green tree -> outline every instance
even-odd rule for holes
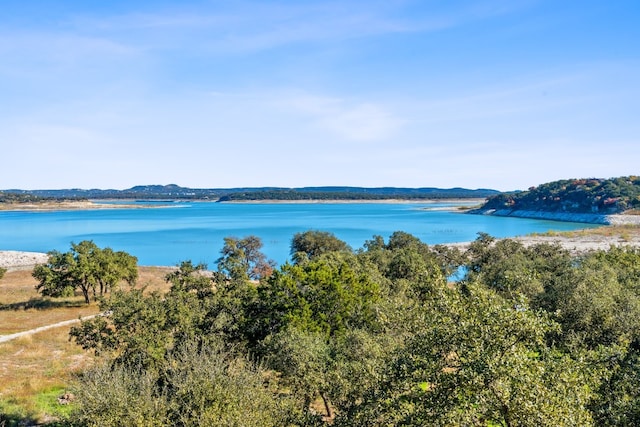
[[[144,289],[117,290],[100,302],[100,310],[109,315],[87,319],[71,329],[71,337],[85,349],[93,349],[97,353],[115,358],[120,364],[139,365],[146,369],[160,365],[167,352],[175,348],[179,343],[195,339],[206,341],[211,338],[219,338],[230,345],[242,342],[242,327],[246,322],[243,317],[249,312],[246,307],[253,296],[250,286],[243,282],[229,282],[225,280],[215,284],[216,275],[210,275],[203,264],[196,265],[186,260],[174,271],[166,275],[165,279],[172,284],[169,292],[162,294],[158,292],[147,293]]]
[[[99,288],[98,291],[101,296],[110,291],[120,282],[124,281],[129,284],[133,284],[137,279],[138,272],[137,267],[137,258],[123,251],[114,251],[109,247],[102,249],[94,249],[93,253],[96,258],[97,267],[96,265],[95,280]],[[96,294],[95,285],[93,289],[94,298]]]
[[[375,306],[380,297],[378,285],[371,281],[366,274],[360,274],[345,260],[341,258],[322,257],[301,265],[285,265],[262,283],[257,289],[258,294],[254,306],[248,308],[253,315],[249,321],[258,329],[252,333],[258,341],[291,325],[306,331],[320,332],[326,337],[341,333],[349,327],[373,327],[375,323]]]
[[[77,288],[81,291],[87,304],[90,304],[90,292],[95,296],[98,291],[101,296],[110,290],[120,281],[125,281],[131,284],[137,279],[137,259],[125,252],[114,252],[109,248],[101,249],[91,241],[83,241],[77,244],[71,243],[71,251],[63,253],[56,251],[50,251],[47,264],[38,265],[34,268],[33,277],[39,281],[36,289],[44,296],[58,297],[72,295]]]
[[[591,417],[585,405],[591,396],[588,371],[572,359],[546,346],[545,337],[548,331],[556,326],[545,317],[531,311],[524,302],[515,307],[494,292],[470,283],[458,291],[442,289],[441,297],[433,300],[431,305],[424,311],[424,322],[422,330],[409,340],[406,347],[398,353],[385,380],[373,385],[361,404],[354,407],[339,420],[338,425],[405,425],[410,426],[433,425],[485,425],[522,426],[591,425]]]
[[[345,414],[358,405],[366,398],[366,392],[373,384],[379,384],[386,373],[386,369],[396,350],[402,347],[405,337],[394,330],[373,331],[364,329],[349,328],[343,335],[334,338],[329,342],[331,359],[327,368],[326,393],[330,396],[332,405],[336,408],[339,413]]]
[[[165,277],[166,282],[171,283],[171,292],[195,292],[200,299],[212,295],[213,291],[213,282],[216,278],[211,275],[207,274],[207,268],[206,264],[199,264],[195,265],[190,261],[184,261],[179,264],[178,269],[168,273]]]
[[[290,387],[296,396],[302,400],[302,410],[308,410],[313,400],[319,395],[322,399],[326,417],[333,418],[333,412],[330,402],[328,392],[329,387],[328,372],[330,365],[331,356],[329,343],[323,334],[311,331],[303,331],[295,327],[289,327],[269,338],[269,353],[266,359],[269,367],[276,370],[282,375],[284,385]]]
[[[279,393],[275,383],[276,377],[265,372],[232,349],[244,348],[236,345],[242,316],[248,313],[244,292],[251,285],[245,282],[222,280],[220,284],[213,282],[217,277],[206,272],[206,266],[186,261],[165,277],[172,287],[167,293],[146,293],[144,289],[117,290],[101,301],[100,306],[105,315],[86,320],[71,330],[71,337],[85,349],[92,349],[106,362],[86,374],[78,385],[79,408],[74,418],[82,425],[191,425],[268,426],[290,425],[301,412],[298,406],[293,406],[293,400]]]
[[[387,298],[394,298],[399,295],[406,293],[409,298],[420,300],[428,297],[434,287],[442,286],[446,282],[446,278],[456,269],[461,258],[452,251],[448,251],[441,248],[434,250],[414,236],[404,232],[396,231],[390,237],[387,244],[380,236],[375,236],[373,240],[365,242],[364,249],[357,254],[361,263],[366,266],[366,274],[373,277],[379,273],[383,278],[376,277],[376,281],[383,284],[387,287]]]
[[[3,268],[0,267],[0,278],[1,280],[4,276],[4,275],[7,271],[7,269]]]
[[[290,251],[291,256],[294,263],[299,263],[305,260],[312,260],[326,253],[333,252],[340,252],[342,251],[351,252],[351,249],[347,243],[339,239],[332,233],[324,231],[305,231],[307,232],[296,233],[292,239]]]
[[[233,280],[257,280],[270,275],[273,270],[275,264],[272,260],[268,260],[261,250],[263,243],[259,237],[251,235],[243,238],[229,237],[224,237],[224,245],[221,251],[221,256],[217,261],[219,271],[225,274]]]
[[[636,263],[630,263],[625,267],[627,255],[615,248],[609,256],[600,251],[587,254],[575,260],[570,272],[548,282],[540,306],[552,314],[562,326],[561,339],[564,343],[594,349],[602,345],[622,344],[640,339],[640,289],[638,289],[638,268]]]
[[[570,253],[557,244],[540,243],[527,247],[520,242],[512,239],[505,239],[497,240],[485,233],[479,233],[478,237],[470,246],[466,254],[467,258],[467,279],[480,281],[484,285],[496,291],[506,298],[516,301],[523,296],[536,307],[541,304],[545,297],[544,292],[556,282],[571,272],[574,266]]]
[[[257,295],[247,310],[250,314],[245,323],[244,334],[251,347],[259,348],[263,340],[269,336],[278,334],[281,330],[286,329],[291,325],[303,330],[316,332],[320,331],[306,295],[309,290],[305,287],[306,273],[302,266],[286,264],[277,270],[256,289]]]
[[[600,250],[592,252],[587,256],[595,262],[611,266],[619,282],[627,289],[633,290],[636,293],[640,294],[640,248],[629,246],[613,246],[605,250]]]
[[[291,325],[277,333],[266,338],[262,344],[268,349],[264,357],[265,363],[281,375],[281,384],[292,392],[304,411],[309,411],[311,404],[321,402],[321,409],[318,404],[315,409],[330,421],[337,412],[344,413],[352,406],[361,402],[368,387],[380,380],[383,375],[389,356],[399,343],[392,335],[364,329],[349,328],[339,335],[328,337],[322,333],[311,330],[303,330],[299,327]]]
[[[281,376],[282,384],[297,397],[302,410],[311,414],[309,405],[313,402],[319,403],[318,412],[324,412],[326,417],[333,418],[334,409],[339,410],[362,391],[357,386],[363,382],[354,382],[350,387],[353,373],[359,372],[360,381],[366,382],[375,363],[373,339],[363,338],[369,334],[376,334],[379,330],[378,305],[380,301],[380,288],[360,267],[357,256],[347,252],[327,252],[303,263],[294,265],[286,264],[260,283],[257,289],[257,296],[250,305],[246,306],[247,314],[245,330],[249,349],[264,359],[267,366],[277,371]],[[357,366],[364,367],[358,372]]]
[[[606,374],[597,391],[597,395],[589,405],[597,425],[614,426],[618,427],[640,425],[640,349],[638,343],[634,342],[623,351],[619,351],[606,358],[603,366]]]
[[[81,322],[79,326],[72,326],[70,336],[85,349],[92,349],[99,355],[110,357],[127,366],[139,366],[145,369],[159,366],[165,356],[167,350],[173,348],[176,342],[174,332],[185,330],[171,323],[170,315],[175,314],[175,310],[168,310],[167,306],[171,304],[157,292],[145,296],[144,289],[131,289],[127,291],[119,290],[112,293],[109,298],[100,302],[100,309],[109,315],[95,317]],[[182,322],[190,323],[196,308],[190,305],[183,307],[183,316],[178,319]]]

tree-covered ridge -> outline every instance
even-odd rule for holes
[[[219,200],[220,202],[241,201],[261,201],[276,200],[280,201],[321,200],[389,200],[397,199],[408,200],[466,198],[484,198],[498,192],[489,190],[445,189],[403,189],[399,188],[377,189],[346,188],[340,192],[336,189],[318,190],[306,189],[283,189],[237,192],[222,196]]]
[[[39,202],[47,199],[46,198],[34,194],[26,193],[19,193],[4,191],[0,191],[0,203],[28,203]]]
[[[489,197],[482,209],[540,211],[556,212],[612,214],[624,212],[626,210],[640,208],[640,177],[636,176],[623,177],[604,179],[591,178],[587,179],[573,179],[561,180],[543,184],[537,187],[531,187],[527,191],[510,193],[503,193]]]
[[[152,200],[156,199],[177,200],[218,200],[222,201],[259,200],[375,200],[398,199],[431,199],[454,198],[484,198],[498,193],[498,191],[489,189],[474,189],[456,188],[444,189],[428,187],[424,188],[412,188],[380,187],[374,188],[339,186],[290,188],[276,187],[207,188],[189,188],[171,184],[169,185],[150,185],[136,186],[126,190],[100,189],[24,190],[6,190],[2,193],[10,197],[26,198],[31,197],[43,197],[57,199],[129,199]]]

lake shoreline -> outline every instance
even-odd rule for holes
[[[22,251],[4,250],[0,250],[0,267],[9,270],[7,271],[27,270],[32,268],[39,264],[45,264],[48,260],[48,256],[46,253]]]
[[[128,203],[101,203],[93,201],[45,201],[47,202],[24,203],[0,203],[0,211],[31,212],[71,211],[80,210],[118,209],[128,209],[151,208],[163,207],[165,205],[138,204]]]
[[[229,201],[209,200],[154,200],[120,199],[116,200],[108,199],[83,200],[79,201],[49,201],[29,203],[0,203],[0,211],[37,212],[75,210],[122,209],[168,208],[180,203],[209,203],[232,204],[377,204],[427,204],[450,203],[466,205],[483,203],[486,199],[480,198],[454,198],[450,199],[321,199],[289,200],[233,200]]]
[[[527,246],[543,243],[557,244],[574,254],[578,254],[593,250],[605,250],[613,246],[628,246],[640,248],[640,227],[628,226],[607,226],[598,228],[578,230],[573,232],[562,232],[508,237]],[[32,269],[35,265],[46,263],[48,259],[47,253],[4,250],[0,250],[0,267],[5,268],[9,271],[24,270]],[[443,243],[440,245],[466,250],[471,242]],[[176,268],[175,266],[142,266],[151,267]]]
[[[217,202],[223,204],[344,204],[421,204],[456,203],[465,205],[474,203],[479,204],[483,203],[487,199],[475,198],[464,199],[458,198],[451,199],[316,199],[294,200],[236,200]]]
[[[281,265],[290,260],[290,242],[295,233],[310,230],[328,230],[354,248],[359,248],[374,236],[389,236],[397,230],[414,235],[429,245],[474,241],[480,231],[499,238],[527,235],[531,233],[551,233],[588,228],[602,228],[578,223],[566,223],[514,218],[500,219],[464,214],[475,207],[470,199],[439,199],[420,202],[403,200],[401,204],[385,202],[325,203],[242,203],[184,202],[175,203],[165,199],[154,204],[137,201],[131,205],[123,205],[121,201],[108,201],[101,199],[101,203],[90,203],[74,201],[64,205],[73,209],[63,210],[60,203],[49,205],[53,212],[3,212],[0,231],[3,250],[44,252],[52,250],[66,251],[70,241],[94,240],[99,246],[125,251],[137,257],[140,266],[174,266],[185,259],[214,265],[224,238],[231,236],[255,235],[262,238],[264,255]],[[7,261],[0,263],[2,267],[17,268],[38,263],[36,261]],[[88,207],[123,209],[82,209]],[[149,205],[157,209],[145,210]]]
[[[640,215],[611,214],[581,213],[557,212],[522,210],[498,209],[473,209],[466,212],[470,214],[495,216],[504,217],[511,217],[548,220],[566,222],[575,222],[589,224],[612,225],[640,225]]]

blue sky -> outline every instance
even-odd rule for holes
[[[638,0],[517,0],[217,1],[141,1],[3,0],[0,18],[0,137],[3,161],[0,170],[0,188],[126,188],[140,184],[174,184],[202,188],[252,186],[302,186],[325,185],[488,188],[512,190],[564,178],[621,176],[640,174],[640,6]]]

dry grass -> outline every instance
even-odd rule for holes
[[[39,403],[38,396],[51,390],[65,390],[68,386],[73,375],[89,364],[93,358],[92,354],[83,350],[78,346],[69,341],[69,327],[67,326],[28,336],[0,344],[0,407],[9,406],[20,415],[38,420],[45,419],[48,414],[43,413]],[[51,406],[56,404],[55,396],[51,396],[52,402],[46,402]]]
[[[70,325],[49,330],[0,344],[0,414],[4,413],[10,415],[15,419],[29,419],[33,421],[47,420],[53,414],[49,413],[57,404],[56,397],[68,387],[74,374],[78,372],[92,362],[93,356],[69,340]],[[99,312],[96,302],[89,305],[84,304],[81,296],[63,299],[41,298],[35,290],[36,281],[31,276],[31,271],[14,271],[6,273],[0,284],[0,336],[60,322]],[[168,287],[163,277],[172,269],[160,267],[140,267],[138,284],[150,290],[166,291]],[[0,426],[4,420],[0,415]],[[43,399],[48,401],[43,405]]]
[[[35,290],[36,281],[31,275],[31,271],[13,271],[5,274],[4,278],[0,281],[0,335],[10,334],[76,318],[98,312],[97,304],[86,305],[81,296],[69,298],[54,299],[41,297]]]
[[[532,233],[532,235],[552,236],[573,237],[600,236],[605,237],[636,236],[640,236],[640,226],[634,225],[609,225],[598,227],[581,229],[570,231],[551,231],[544,233]]]
[[[634,225],[609,225],[611,226],[600,227],[589,229],[575,231],[576,235],[581,235],[580,233],[587,235],[595,235],[610,236],[631,235],[640,235],[640,226]]]
[[[31,275],[31,271],[9,271],[0,282],[0,335],[6,335],[88,315],[94,314],[99,311],[97,303],[93,302],[89,305],[85,304],[83,298],[79,295],[68,298],[46,298],[39,295],[35,289],[37,282]],[[172,269],[163,267],[139,267],[139,273],[138,286],[146,285],[149,291],[157,290],[162,291],[169,289],[163,277]]]
[[[139,267],[138,272],[138,286],[146,286],[147,291],[157,291],[164,292],[169,290],[169,286],[165,280],[165,276],[170,272],[177,269],[173,267]]]

